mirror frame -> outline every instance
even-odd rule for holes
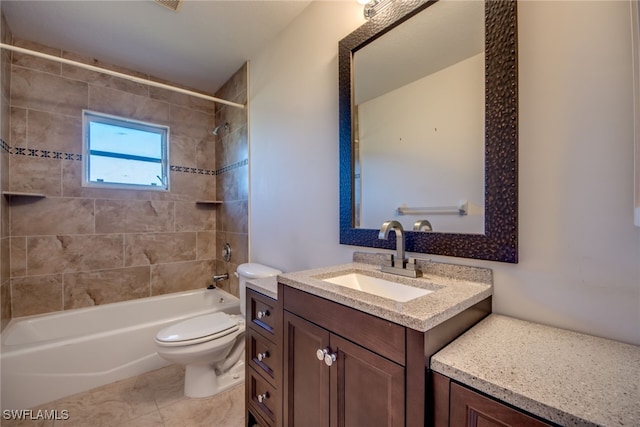
[[[499,1],[485,0],[485,234],[442,233],[407,231],[405,249],[409,252],[413,252],[514,263],[518,262],[518,99],[517,54],[517,0]],[[413,0],[394,2],[380,14],[371,19],[339,42],[338,62],[339,68],[340,200],[340,244],[388,249],[395,249],[395,240],[378,240],[379,230],[355,228],[353,220],[354,193],[353,172],[354,166],[352,124],[353,102],[353,56],[355,52],[418,13],[435,4],[438,0]]]

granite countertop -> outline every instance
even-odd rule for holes
[[[627,426],[640,426],[640,347],[610,340],[524,321],[493,313],[432,357],[431,369],[505,402],[560,425]]]
[[[277,283],[277,277],[274,276],[272,277],[257,279],[251,279],[246,282],[246,287],[273,299],[278,300]]]
[[[379,265],[356,262],[346,264],[279,275],[277,281],[286,285],[339,303],[413,329],[424,332],[463,311],[478,302],[492,295],[491,274],[484,269],[478,269],[478,281],[474,281],[474,274],[468,274],[462,279],[428,273],[428,269],[423,270],[424,277],[418,278],[409,278],[381,272]],[[386,280],[434,291],[427,295],[404,302],[400,302],[327,282],[322,279],[356,271]]]

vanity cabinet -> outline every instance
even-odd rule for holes
[[[373,426],[380,425],[398,427],[404,427],[404,367],[293,314],[284,312],[285,332],[285,348],[288,356],[285,363],[285,397],[284,422],[286,426],[327,427],[332,426]]]
[[[424,427],[430,418],[425,403],[430,392],[427,387],[427,365],[430,356],[489,313],[491,306],[490,297],[426,332],[420,332],[346,306],[291,287],[279,284],[278,293],[283,309],[283,407],[282,420],[285,427],[324,427],[351,426]]]
[[[433,402],[434,427],[503,427],[507,426],[528,427],[548,427],[553,425],[545,422],[492,398],[487,397],[467,387],[454,382],[447,377],[434,372],[432,373],[433,395]]]
[[[428,366],[430,357],[491,312],[491,296],[424,332],[418,331],[313,294],[279,283],[276,301],[249,288],[247,292],[246,385],[247,426],[276,427],[329,427],[346,426],[423,427],[431,423],[433,417],[426,403],[431,401],[432,390],[427,381],[429,374]]]
[[[246,296],[247,305],[246,356],[246,365],[245,390],[247,406],[247,426],[273,427],[281,425],[281,414],[282,402],[281,398],[282,366],[281,350],[282,346],[282,309],[277,301],[252,290],[248,288]]]

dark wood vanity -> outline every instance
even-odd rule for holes
[[[427,403],[432,401],[428,367],[429,357],[491,312],[491,297],[484,299],[426,332],[421,332],[282,284],[278,284],[278,300],[272,299],[253,290],[247,289],[247,374],[246,381],[247,425],[271,427],[288,426],[320,427],[339,426],[431,426],[433,415]]]
[[[433,427],[502,427],[507,426],[530,427],[548,427],[554,425],[538,419],[522,411],[497,400],[486,396],[466,386],[453,381],[449,378],[433,371],[431,377],[431,385],[433,392]]]

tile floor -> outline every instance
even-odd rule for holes
[[[67,411],[70,417],[66,420],[51,421],[37,420],[11,421],[0,419],[0,426],[7,427],[235,427],[242,427],[244,423],[244,386],[239,386],[210,398],[196,399],[188,399],[183,396],[184,368],[175,364],[164,368],[110,384],[68,397],[34,408],[34,415],[37,409]]]

